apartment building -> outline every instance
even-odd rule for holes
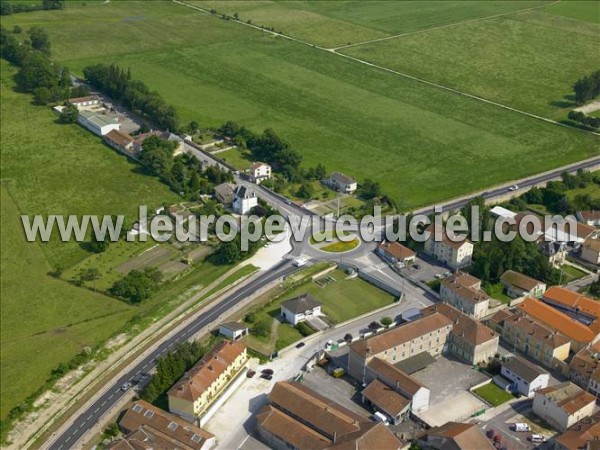
[[[430,237],[424,242],[424,249],[426,253],[443,262],[453,269],[459,269],[470,265],[472,260],[473,250],[474,246],[469,240],[464,239],[457,242],[450,239],[443,229],[438,235],[434,231],[434,225],[430,225],[426,231],[430,232]]]
[[[596,396],[600,395],[600,343],[597,343],[590,347],[581,349],[572,359],[569,365],[571,380],[576,384]]]
[[[440,287],[440,295],[442,300],[461,311],[465,314],[476,319],[480,319],[488,314],[489,300],[489,296],[481,290],[481,281],[475,277],[463,272],[458,272],[443,280]]]
[[[582,419],[590,416],[594,413],[595,401],[595,397],[569,381],[539,390],[535,393],[533,405],[533,412],[555,429],[560,432],[564,432],[570,427]]]

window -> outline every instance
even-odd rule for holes
[[[174,431],[178,428],[178,424],[174,422],[170,422],[167,428],[172,431]]]
[[[143,407],[141,405],[137,404],[133,406],[132,410],[137,413],[140,413],[143,409]]]
[[[152,411],[148,410],[144,413],[144,417],[149,418],[149,419],[153,417],[154,416],[154,412]]]

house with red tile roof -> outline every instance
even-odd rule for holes
[[[557,385],[547,387],[536,391],[533,404],[533,412],[551,426],[559,432],[564,432],[570,427],[582,419],[591,416],[594,412],[596,398],[591,394],[583,390],[571,382],[564,382]]]

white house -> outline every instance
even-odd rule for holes
[[[219,330],[219,334],[220,334],[230,339],[235,340],[240,339],[248,334],[248,326],[242,323],[238,322],[227,322],[220,325]]]
[[[426,253],[443,262],[453,269],[459,269],[471,265],[474,246],[468,239],[451,240],[443,229],[440,233],[436,235],[433,223],[426,229],[431,234],[424,244],[424,249]]]
[[[253,183],[259,184],[263,181],[271,178],[272,171],[271,166],[265,163],[261,162],[256,162],[251,165],[250,170],[250,176]]]
[[[529,397],[533,396],[535,392],[548,386],[549,378],[549,374],[541,368],[520,357],[515,356],[502,364],[501,375],[511,381],[511,390],[516,393]]]
[[[357,187],[357,183],[356,180],[341,173],[337,172],[333,172],[330,177],[324,180],[323,183],[336,191],[350,194],[356,191]]]
[[[71,98],[67,101],[78,108],[78,109],[82,107],[86,107],[99,105],[101,103],[99,98],[94,96],[87,96],[85,97]]]
[[[79,111],[77,122],[96,135],[103,136],[114,130],[120,130],[120,123],[115,119],[105,114],[87,111]]]
[[[281,303],[280,309],[282,317],[288,322],[295,326],[300,322],[304,321],[308,317],[321,315],[321,308],[322,304],[308,294],[304,294]]]
[[[233,203],[232,205],[234,212],[238,214],[243,215],[247,214],[252,208],[258,205],[258,199],[255,192],[249,189],[244,186],[237,186],[234,191]]]
[[[404,246],[398,242],[382,242],[377,249],[377,253],[386,261],[392,264],[402,267],[414,263],[416,259],[416,255],[414,251]]]
[[[593,414],[595,407],[595,396],[585,391],[571,382],[564,382],[557,385],[544,388],[535,392],[533,406],[533,412],[542,419],[558,431],[563,432],[580,420]]]

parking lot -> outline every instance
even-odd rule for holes
[[[425,255],[419,254],[414,264],[401,269],[402,273],[416,280],[426,282],[430,281],[436,278],[436,275],[440,275],[452,271],[442,263]],[[415,270],[415,265],[420,268]]]

